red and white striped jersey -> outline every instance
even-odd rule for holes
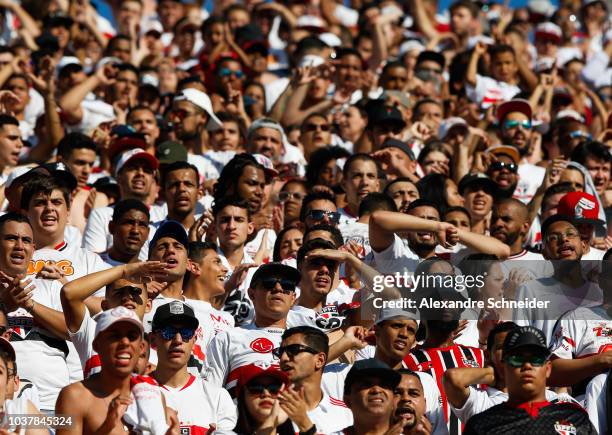
[[[432,348],[426,349],[418,347],[414,349],[405,357],[404,362],[408,368],[414,371],[429,373],[435,380],[439,389],[441,402],[450,435],[462,434],[462,425],[457,416],[452,413],[446,395],[442,386],[442,377],[446,370],[453,368],[472,367],[484,367],[484,352],[480,349],[456,344],[452,346],[444,348]]]
[[[218,387],[225,387],[235,398],[235,389],[243,368],[254,363],[262,364],[278,365],[278,360],[272,354],[273,349],[279,347],[284,329],[278,328],[258,328],[253,323],[244,327],[224,331],[217,334],[210,344],[207,350],[207,357],[203,375],[204,379],[211,384]]]
[[[180,426],[181,434],[200,435],[205,435],[209,429],[210,424],[215,425],[218,430],[233,430],[237,421],[237,410],[227,390],[210,385],[197,376],[191,375],[189,379],[183,386],[175,388],[159,384],[166,399],[167,406],[177,411]]]

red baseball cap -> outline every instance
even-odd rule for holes
[[[575,219],[576,223],[584,223],[596,225],[604,225],[603,221],[599,219],[599,212],[600,208],[596,197],[584,192],[577,191],[568,193],[560,199],[557,209],[558,214],[568,216]]]
[[[275,364],[266,364],[262,362],[257,362],[252,364],[247,365],[240,368],[240,375],[238,381],[238,388],[241,389],[252,380],[258,377],[267,376],[275,378],[286,384],[289,382],[286,374],[280,370],[279,366]]]

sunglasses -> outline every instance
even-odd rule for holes
[[[589,134],[579,130],[577,130],[568,134],[568,135],[571,139],[582,138],[586,139],[587,140],[591,140],[592,138],[591,134]]]
[[[241,79],[244,75],[244,74],[241,70],[235,71],[231,70],[227,68],[223,68],[219,70],[218,75],[221,77],[227,77],[232,76],[238,79]]]
[[[246,386],[247,390],[250,394],[257,395],[261,395],[265,390],[269,393],[274,396],[279,394],[282,388],[282,384],[271,384],[265,385],[254,383]]]
[[[511,120],[509,121],[505,121],[503,125],[504,129],[507,129],[505,130],[516,128],[520,126],[524,129],[529,130],[533,127],[531,121],[527,120],[523,121],[517,121]]]
[[[331,126],[328,124],[306,124],[303,129],[307,132],[314,132],[320,129],[322,131],[327,132],[331,130]]]
[[[514,163],[508,163],[496,161],[492,163],[489,167],[490,172],[491,171],[501,171],[502,169],[506,169],[512,173],[516,173],[518,169],[518,166]]]
[[[286,346],[281,346],[273,350],[272,353],[275,357],[280,359],[280,358],[285,352],[291,358],[292,358],[301,353],[308,352],[306,353],[317,354],[320,352],[306,345],[298,344],[291,344]]]
[[[298,201],[302,201],[303,200],[305,196],[303,193],[299,192],[288,192],[284,191],[279,193],[278,197],[281,202],[285,202],[291,198],[292,198]]]
[[[172,110],[169,114],[170,119],[175,119],[181,121],[187,118],[188,117],[193,116],[197,114],[196,112],[190,112],[186,110],[182,109],[175,109],[177,110]]]
[[[157,329],[157,332],[159,332],[164,340],[168,341],[174,339],[177,333],[180,335],[183,341],[189,341],[195,334],[195,329],[191,328],[177,328],[170,326],[167,326]]]
[[[338,212],[334,212],[322,210],[310,210],[307,216],[316,221],[322,220],[326,217],[334,224],[338,223],[340,218],[340,214]]]
[[[295,282],[287,279],[278,278],[274,277],[270,277],[268,278],[264,278],[260,281],[264,289],[268,291],[275,289],[277,283],[280,283],[282,289],[284,294],[289,294],[295,292],[296,284]]]
[[[514,368],[518,368],[522,367],[526,362],[530,363],[534,367],[541,367],[544,365],[548,358],[544,356],[528,356],[514,355],[510,355],[505,358],[505,362],[509,365]]]

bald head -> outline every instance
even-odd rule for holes
[[[511,255],[519,254],[523,249],[523,245],[527,235],[530,225],[528,221],[528,210],[526,205],[515,199],[510,198],[501,200],[494,204],[490,229],[490,235],[508,245],[511,251]]]

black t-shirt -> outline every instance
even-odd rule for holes
[[[538,402],[514,407],[504,403],[495,406],[470,418],[465,426],[464,435],[473,435],[490,434],[501,435],[505,434],[544,435],[575,435],[598,434],[591,423],[585,410],[578,405],[566,402],[562,403]]]

